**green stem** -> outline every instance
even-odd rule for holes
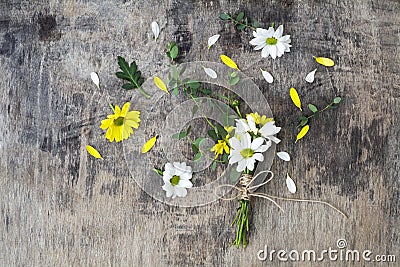
[[[257,30],[255,29],[257,28],[247,25],[235,20],[234,18],[230,17],[230,20],[236,24],[242,25],[246,27],[244,28],[249,28],[253,30]]]
[[[206,116],[196,100],[193,96],[192,94],[189,94],[192,100],[193,100],[200,111],[203,117],[210,126],[214,129],[215,127],[211,122]]]
[[[148,99],[151,97],[151,96],[144,91],[141,87],[138,87],[139,92]]]

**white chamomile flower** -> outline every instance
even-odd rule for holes
[[[244,133],[239,139],[235,137],[231,138],[229,141],[231,147],[231,151],[229,157],[229,164],[233,164],[238,163],[236,170],[239,172],[243,172],[246,168],[251,171],[253,171],[255,166],[254,166],[256,161],[263,161],[264,159],[262,152],[265,152],[268,148],[268,146],[263,144],[265,140],[261,136],[251,141],[251,137],[249,133]]]
[[[281,141],[281,140],[274,136],[276,134],[281,130],[281,127],[277,127],[276,128],[274,120],[269,122],[268,122],[258,131],[262,134],[260,135],[266,139],[267,139],[267,144],[272,141],[273,142],[277,144]]]
[[[191,188],[193,185],[190,180],[192,177],[192,171],[191,167],[186,165],[186,163],[172,162],[174,163],[166,163],[165,167],[165,171],[163,173],[163,178],[164,184],[162,187],[163,190],[166,191],[166,196],[169,197],[175,198],[176,196],[181,197],[185,197],[187,194],[187,188]]]
[[[252,33],[255,38],[250,41],[250,44],[255,46],[254,50],[260,50],[262,49],[261,53],[262,57],[266,58],[270,55],[274,60],[276,57],[280,57],[286,52],[290,52],[290,44],[291,40],[289,35],[282,36],[283,32],[283,25],[280,25],[276,31],[271,27],[267,30],[262,28],[258,28]]]

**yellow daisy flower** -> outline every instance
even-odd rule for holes
[[[115,141],[118,142],[128,138],[134,132],[132,128],[136,129],[139,127],[140,117],[140,111],[129,111],[130,107],[130,103],[128,102],[123,105],[122,111],[119,106],[115,106],[114,110],[114,114],[108,115],[106,120],[102,120],[100,128],[104,130],[108,129],[105,136],[111,142]]]
[[[219,155],[222,155],[225,150],[225,153],[229,154],[230,149],[225,140],[218,140],[218,143],[212,148],[211,149],[212,153],[214,150],[215,156],[216,159]]]

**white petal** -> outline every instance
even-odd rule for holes
[[[155,21],[154,20],[151,24],[152,31],[154,35],[155,40],[157,40],[159,36],[160,30],[158,23]]]
[[[234,154],[233,155],[231,151],[229,162],[230,165],[231,163],[231,165],[236,163],[242,159],[243,158],[240,154],[239,152]]]
[[[261,162],[265,159],[264,158],[263,154],[259,153],[255,153],[253,156],[254,159]]]
[[[204,67],[203,68],[206,74],[210,77],[214,79],[217,78],[217,74],[213,69]]]
[[[264,152],[268,150],[268,149],[271,145],[272,144],[270,140],[268,140],[266,145],[263,145],[253,151],[256,152]]]
[[[267,46],[264,46],[263,50],[262,48],[261,56],[264,58],[268,57],[270,53],[269,50],[269,46],[265,45]]]
[[[306,78],[305,79],[308,83],[312,83],[314,80],[315,74],[317,70],[316,68],[315,70],[314,70],[307,74]]]
[[[169,183],[165,183],[162,187],[163,190],[166,191],[166,195],[167,197],[171,197],[173,195],[174,191],[174,190],[173,186]]]
[[[238,162],[237,171],[240,172],[244,171],[244,170],[246,167],[246,163],[247,163],[245,159],[242,159],[242,160]]]
[[[90,76],[94,84],[99,88],[99,78],[96,72],[92,72],[91,71]]]
[[[286,152],[281,151],[283,152],[278,152],[277,155],[278,157],[285,161],[290,161],[290,155]]]
[[[217,42],[220,37],[220,36],[221,35],[217,34],[212,36],[208,39],[208,49]]]
[[[267,71],[263,71],[265,70],[260,69],[265,80],[269,83],[273,83],[273,76]]]
[[[275,59],[277,54],[277,49],[275,45],[272,46],[271,44],[270,46],[266,46],[269,48],[269,52],[272,58]]]
[[[284,54],[285,48],[284,43],[278,41],[278,43],[276,44],[277,50],[277,54],[278,52],[277,56],[280,57]]]
[[[275,32],[274,35],[275,38],[278,39],[282,36],[283,32],[283,25],[280,25]]]
[[[280,37],[278,40],[283,42],[290,43],[290,35],[287,35]]]
[[[294,194],[295,193],[297,189],[296,186],[294,182],[288,174],[287,173],[286,184],[287,186],[289,191]]]
[[[190,188],[194,185],[188,180],[182,179],[180,179],[179,184],[178,182],[177,187],[181,187]]]
[[[178,197],[185,197],[187,195],[187,191],[186,188],[181,187],[177,187],[175,186],[174,188],[175,192]]]
[[[265,47],[266,45],[265,41],[264,43],[258,44],[255,48],[254,46],[254,50],[259,50]]]
[[[242,147],[242,146],[239,140],[235,137],[231,138],[229,140],[230,146],[233,147],[231,148],[235,150],[243,148]]]
[[[250,148],[253,150],[255,150],[259,148],[264,142],[264,138],[260,137],[259,137],[254,140],[253,141],[251,144]]]
[[[251,137],[249,133],[246,133],[242,135],[240,140],[242,148],[249,148],[251,145]]]
[[[280,143],[281,140],[277,138],[276,137],[271,135],[272,136],[268,136],[269,139],[273,142],[277,144]]]
[[[253,157],[246,160],[246,165],[249,170],[252,171],[254,170],[255,160],[254,155]]]

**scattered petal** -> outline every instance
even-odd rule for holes
[[[297,190],[295,182],[293,181],[289,175],[290,174],[287,174],[286,183],[287,187],[290,192],[294,194],[295,192],[296,194],[296,190]]]
[[[93,82],[98,88],[100,87],[99,78],[97,73],[95,72],[91,72],[90,75]]]
[[[220,37],[220,36],[221,35],[217,34],[212,36],[208,39],[208,49],[210,49],[210,47],[216,43]]]
[[[331,67],[334,66],[334,62],[333,60],[329,58],[319,57],[314,57],[317,63],[318,63],[322,65],[327,67]]]
[[[297,107],[302,111],[301,102],[298,94],[295,88],[291,87],[293,88],[290,88],[290,96],[293,102],[296,106]]]
[[[220,57],[223,63],[229,67],[234,69],[239,70],[238,66],[237,65],[232,59],[225,55],[221,55]]]
[[[206,74],[212,78],[214,79],[217,78],[217,74],[213,69],[209,68],[207,68],[203,66],[203,68]]]
[[[269,83],[273,83],[273,76],[267,71],[263,71],[265,70],[260,69],[265,80]]]
[[[157,135],[155,136],[150,139],[144,144],[142,148],[142,152],[143,154],[148,152],[155,144],[158,136]]]
[[[295,142],[296,142],[301,139],[306,135],[309,130],[309,125],[305,125],[298,134]]]
[[[285,161],[290,161],[290,155],[286,152],[281,151],[283,152],[278,152],[277,155],[279,158]]]
[[[169,92],[166,85],[163,81],[162,79],[157,76],[154,77],[154,82],[157,87],[162,90],[169,94]]]
[[[156,42],[159,36],[160,30],[158,23],[155,21],[154,20],[151,24],[152,31],[154,35],[155,40]]]
[[[103,159],[103,158],[99,152],[93,147],[89,145],[86,145],[86,149],[89,154],[98,159]]]
[[[307,74],[306,78],[305,79],[308,83],[312,83],[314,81],[314,77],[317,70],[316,68],[315,70],[314,70]]]

